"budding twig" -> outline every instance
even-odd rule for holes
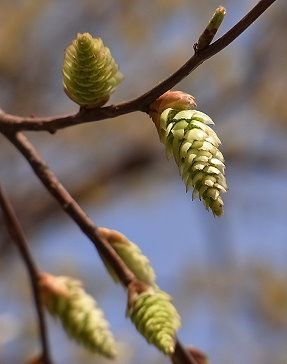
[[[35,173],[50,193],[58,202],[63,209],[75,222],[94,244],[97,250],[106,258],[108,262],[112,261],[111,263],[124,286],[128,286],[130,282],[135,279],[134,275],[125,265],[114,250],[106,240],[100,236],[96,226],[90,218],[81,208],[64,187],[40,156],[28,139],[21,133],[11,135],[7,136],[8,138],[25,158],[29,163]]]
[[[62,208],[75,222],[83,232],[92,242],[100,253],[114,269],[123,286],[128,288],[139,282],[134,275],[118,255],[106,239],[99,234],[97,227],[89,217],[71,196],[40,156],[28,139],[21,133],[15,134],[7,134],[6,136],[10,141],[19,151],[24,157],[30,165],[35,173],[50,193],[58,202]],[[177,340],[176,343],[176,349],[172,357],[178,358],[178,364],[198,364],[196,360],[187,352]]]
[[[234,41],[238,37],[257,19],[277,0],[260,0],[255,7],[233,27],[215,42],[198,51],[183,65],[170,76],[145,93],[138,97],[128,101],[115,105],[91,109],[82,109],[76,114],[70,114],[62,116],[34,117],[25,117],[4,113],[0,114],[0,132],[14,132],[23,130],[46,131],[53,133],[58,130],[80,124],[98,121],[111,118],[137,111],[148,112],[149,105],[164,93],[172,88],[197,68],[205,61],[221,51]]]

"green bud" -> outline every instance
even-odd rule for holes
[[[139,247],[134,243],[129,240],[122,234],[114,230],[109,229],[101,227],[102,228],[98,228],[99,232],[111,245],[127,266],[131,271],[135,274],[136,278],[145,283],[151,285],[155,285],[155,274],[153,269],[150,264],[149,259],[144,255]],[[104,262],[108,270],[116,282],[119,281],[115,272],[109,264],[104,259]]]
[[[90,108],[101,106],[107,102],[111,94],[115,89],[118,84],[122,81],[123,77],[108,48],[104,46],[103,41],[99,38],[94,38],[88,33],[78,34],[76,39],[66,48],[65,52],[63,68],[63,83],[65,92],[72,100],[81,106]]]
[[[102,310],[98,307],[94,299],[85,292],[80,281],[73,279],[69,277],[61,276],[56,277],[46,273],[42,273],[40,279],[41,292],[44,305],[53,316],[61,321],[63,327],[68,335],[89,350],[97,353],[109,358],[115,357],[116,353],[116,347],[114,339],[109,329],[108,323],[104,317]]]
[[[192,197],[202,200],[207,209],[211,209],[214,215],[219,216],[223,214],[223,201],[221,197],[221,193],[226,192],[227,187],[226,183],[224,158],[222,154],[218,149],[221,143],[219,138],[209,125],[214,124],[210,117],[200,111],[194,110],[185,110],[179,111],[172,108],[168,108],[162,112],[160,119],[158,130],[161,141],[165,144],[168,154],[173,156],[179,168],[180,173],[187,189],[193,188]]]
[[[221,7],[218,7],[213,15],[204,31],[199,38],[199,39],[196,45],[196,50],[199,51],[204,49],[211,43],[223,21],[224,17],[226,13],[226,9],[224,7],[220,6]]]
[[[129,307],[128,314],[139,332],[145,337],[147,341],[155,346],[166,355],[171,355],[175,349],[175,340],[176,332],[180,326],[180,317],[176,309],[171,302],[171,297],[165,292],[155,289],[149,289],[141,293],[134,295],[132,302],[129,302]]]

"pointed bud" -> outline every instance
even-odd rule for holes
[[[101,106],[107,102],[111,94],[115,89],[118,84],[122,81],[123,77],[108,48],[104,46],[103,41],[99,38],[94,38],[88,33],[78,34],[76,39],[66,48],[65,52],[63,68],[63,83],[65,92],[72,100],[81,106],[90,108]]]
[[[208,46],[212,41],[216,34],[223,20],[226,13],[226,9],[224,7],[220,6],[215,11],[206,28],[199,38],[198,42],[195,46],[196,51],[198,51],[202,50]]]
[[[113,336],[109,330],[109,326],[101,309],[96,304],[93,298],[84,291],[80,281],[68,277],[60,276],[56,277],[47,273],[42,273],[40,279],[40,285],[43,302],[47,309],[55,318],[59,319],[68,335],[89,350],[100,354],[111,359],[116,355],[115,342]]]
[[[176,309],[171,302],[171,297],[166,293],[157,289],[149,288],[142,292],[134,292],[129,294],[128,314],[139,332],[145,337],[147,341],[155,346],[166,355],[171,355],[175,349],[176,333],[180,325],[180,317]]]
[[[155,275],[154,271],[149,262],[148,258],[143,254],[138,246],[129,240],[122,234],[114,230],[109,229],[102,227],[98,228],[99,232],[111,245],[127,266],[135,275],[139,280],[150,285],[155,285]],[[119,281],[114,270],[112,268],[106,261],[104,261],[107,268],[110,273],[115,280],[115,281]]]
[[[179,111],[173,108],[168,108],[161,113],[159,126],[156,124],[161,141],[166,147],[168,154],[173,156],[179,168],[180,173],[187,189],[193,188],[192,198],[199,197],[204,203],[207,209],[211,209],[214,215],[219,216],[223,214],[223,201],[221,197],[221,193],[226,192],[227,188],[224,171],[225,171],[224,158],[218,148],[221,143],[215,132],[210,128],[208,124],[214,124],[210,117],[200,111],[194,110],[185,110]]]

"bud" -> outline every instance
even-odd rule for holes
[[[119,71],[118,66],[115,62],[110,52],[109,48],[105,47],[100,38],[94,38],[88,33],[78,34],[76,39],[66,48],[64,57],[63,72],[63,83],[65,92],[72,100],[81,106],[90,108],[101,106],[107,102],[111,94],[115,89],[118,84],[122,81],[123,77]]]
[[[80,281],[73,279],[69,277],[61,276],[56,277],[46,273],[42,273],[40,277],[40,288],[44,305],[53,316],[61,321],[63,327],[69,336],[92,352],[96,352],[106,357],[111,358],[115,357],[116,353],[114,338],[109,330],[109,326],[101,309],[96,304],[93,298],[85,292]]]
[[[168,91],[162,95],[151,104],[149,108],[149,114],[155,124],[157,128],[159,128],[160,116],[163,111],[168,108],[172,108],[180,111],[181,110],[194,109],[196,106],[195,98],[191,95],[188,94],[181,91]]]
[[[104,237],[110,244],[128,267],[140,281],[150,285],[155,285],[155,274],[153,268],[152,268],[148,259],[141,251],[139,247],[134,243],[129,240],[122,234],[114,230],[109,229],[102,227],[97,229],[103,238]],[[111,275],[115,279],[116,283],[118,280],[116,273],[110,265],[104,260],[106,266]]]
[[[180,326],[180,317],[177,311],[171,302],[171,297],[166,293],[157,289],[150,288],[138,294],[135,293],[131,294],[132,299],[130,299],[128,307],[128,314],[139,332],[145,337],[147,341],[155,346],[166,355],[171,355],[175,349],[176,332]]]
[[[217,135],[207,124],[214,124],[210,117],[200,111],[194,110],[185,110],[179,111],[173,108],[167,108],[161,113],[159,125],[157,127],[160,139],[166,147],[168,154],[173,156],[179,168],[180,173],[187,189],[193,188],[192,197],[202,199],[207,209],[211,209],[214,215],[219,216],[223,214],[223,201],[221,197],[221,193],[226,191],[227,188],[224,171],[225,171],[224,158],[218,148],[221,143]]]
[[[199,38],[198,43],[194,46],[196,47],[196,51],[199,51],[204,49],[211,43],[223,21],[224,17],[226,13],[226,9],[224,7],[220,6],[215,11],[207,26],[204,31]]]

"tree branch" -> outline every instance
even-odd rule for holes
[[[89,238],[95,246],[97,250],[101,253],[114,268],[124,286],[128,287],[131,281],[135,280],[135,277],[132,272],[128,269],[108,242],[100,236],[95,225],[88,215],[83,211],[76,201],[75,201],[42,159],[27,138],[21,133],[16,133],[18,134],[7,135],[7,137],[27,160],[35,173],[50,193],[59,203],[63,209],[76,223]]]
[[[4,134],[10,141],[26,159],[35,173],[50,193],[58,202],[62,208],[75,222],[83,232],[92,242],[100,254],[106,259],[116,272],[123,286],[128,289],[131,283],[135,283],[137,279],[111,246],[108,241],[101,236],[97,231],[97,227],[86,213],[82,209],[63,186],[52,171],[49,168],[29,141],[21,132],[14,134]],[[173,356],[179,364],[198,364],[196,360],[183,347],[177,339],[175,352]]]
[[[37,313],[39,326],[39,334],[42,346],[42,354],[41,358],[44,364],[53,364],[50,356],[47,331],[43,307],[42,307],[39,287],[38,282],[40,272],[36,264],[33,259],[28,246],[24,233],[11,204],[4,190],[0,184],[0,205],[2,209],[5,222],[9,233],[16,246],[18,249],[26,267],[30,278],[34,299],[34,301]]]
[[[221,51],[236,39],[240,35],[260,16],[277,0],[261,0],[252,10],[233,27],[219,39],[205,48],[197,51],[187,62],[168,78],[144,94],[132,100],[115,105],[91,109],[82,109],[76,114],[60,116],[42,117],[23,117],[4,113],[0,113],[0,131],[7,131],[14,132],[22,130],[45,131],[53,133],[60,129],[80,124],[102,120],[115,117],[137,111],[147,112],[149,105],[156,99],[164,93],[172,88],[205,61]]]

